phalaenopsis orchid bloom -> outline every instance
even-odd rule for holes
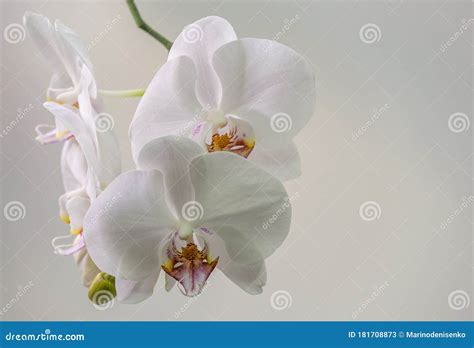
[[[36,129],[38,133],[37,140],[42,144],[64,142],[61,158],[61,170],[65,192],[59,199],[60,216],[62,220],[70,225],[71,236],[56,237],[53,243],[56,253],[64,255],[74,255],[81,270],[83,283],[88,286],[99,271],[87,253],[82,235],[83,227],[83,219],[92,201],[104,186],[120,173],[120,157],[117,150],[118,146],[111,128],[97,131],[96,123],[100,108],[96,85],[92,72],[92,67],[86,51],[77,34],[57,20],[53,25],[45,16],[27,12],[24,17],[24,23],[31,38],[52,69],[53,73],[47,92],[47,101],[44,105],[55,117],[55,126],[39,125]],[[73,239],[71,243],[62,244],[64,239]]]
[[[214,269],[218,268],[230,279],[248,293],[255,294],[260,293],[266,281],[265,260],[280,246],[289,231],[291,216],[291,207],[286,208],[273,223],[263,229],[263,222],[267,220],[287,202],[288,198],[285,189],[279,180],[243,157],[227,152],[206,153],[197,143],[189,139],[167,136],[153,140],[143,147],[138,157],[138,170],[126,172],[114,180],[92,204],[85,218],[85,241],[91,256],[101,270],[117,277],[116,283],[119,300],[126,296],[127,302],[139,302],[151,295],[159,273],[165,271],[168,291],[176,282],[184,295],[193,296],[199,294]]]
[[[272,40],[250,38],[238,39],[232,26],[223,18],[211,16],[199,20],[185,27],[171,47],[167,62],[159,70],[148,87],[138,107],[130,129],[133,150],[136,157],[143,146],[158,135],[190,136],[209,152],[230,151],[247,158],[281,179],[291,179],[300,175],[300,166],[298,153],[292,139],[297,132],[301,130],[313,114],[315,97],[315,80],[312,68],[303,56],[287,46]]]

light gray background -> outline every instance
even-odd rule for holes
[[[1,106],[3,131],[30,102],[34,108],[1,138],[1,167],[2,209],[9,201],[20,201],[25,207],[25,217],[13,223],[2,216],[0,245],[1,305],[15,303],[0,313],[0,320],[395,320],[468,320],[472,309],[466,302],[472,298],[472,203],[461,209],[463,201],[472,195],[472,126],[458,134],[449,129],[448,120],[453,113],[464,113],[472,122],[472,47],[472,25],[445,50],[440,49],[473,14],[471,1],[198,1],[139,1],[138,5],[149,24],[173,40],[184,26],[202,17],[214,14],[229,19],[240,37],[274,38],[296,14],[299,19],[278,39],[306,56],[313,66],[317,77],[317,107],[312,121],[296,139],[303,162],[303,176],[286,184],[290,195],[296,194],[291,232],[283,245],[268,261],[268,282],[262,295],[248,296],[217,271],[211,276],[209,288],[199,297],[191,300],[177,292],[165,293],[160,280],[153,298],[134,306],[115,303],[109,310],[97,311],[88,300],[72,258],[55,256],[50,245],[52,237],[67,233],[67,228],[58,218],[57,198],[62,192],[59,164],[60,145],[43,147],[34,142],[34,125],[51,122],[53,118],[41,107],[50,72],[28,38],[13,44],[1,37]],[[2,1],[1,6],[1,31],[12,23],[21,23],[24,11],[29,10],[60,19],[80,34],[89,46],[100,89],[144,88],[166,58],[166,50],[134,25],[124,1]],[[139,99],[105,99],[107,110],[115,118],[115,129],[120,136],[126,169],[133,168],[126,132]],[[358,210],[365,201],[376,201],[381,209],[381,216],[373,221],[364,221]],[[380,27],[379,40],[371,44],[362,41],[358,31],[369,22]],[[287,291],[291,304],[279,311],[271,305],[271,294],[280,290]],[[354,142],[353,135],[386,103],[388,107]],[[456,290],[464,290],[459,310],[451,308],[447,297]],[[35,285],[19,296],[18,288],[31,282]],[[441,228],[453,213],[454,219]]]

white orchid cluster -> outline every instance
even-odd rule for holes
[[[291,207],[282,181],[300,176],[299,157],[292,138],[308,121],[314,110],[315,82],[312,70],[303,57],[290,48],[275,41],[254,38],[238,39],[232,26],[220,17],[205,17],[185,28],[172,45],[167,60],[153,78],[141,100],[131,123],[129,135],[136,169],[121,173],[118,145],[112,130],[98,131],[97,118],[103,112],[88,55],[78,36],[58,21],[53,24],[42,15],[27,13],[24,19],[28,32],[54,71],[47,93],[48,100],[44,105],[55,117],[55,126],[38,125],[38,141],[45,144],[63,142],[61,165],[65,192],[59,199],[61,219],[70,224],[71,236],[60,236],[53,241],[56,252],[63,255],[74,255],[81,269],[83,284],[89,288],[89,297],[105,289],[125,303],[138,303],[151,296],[160,273],[164,273],[166,291],[176,286],[187,296],[199,295],[215,267],[250,295],[261,293],[266,281],[265,261],[283,242],[290,229]],[[189,29],[197,30],[198,36],[189,37]]]

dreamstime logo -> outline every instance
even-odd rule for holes
[[[352,319],[356,319],[359,315],[363,313],[368,306],[372,303],[380,296],[381,296],[390,285],[389,281],[385,281],[384,283],[378,286],[374,286],[370,296],[363,300],[361,304],[353,311],[351,315]]]
[[[11,23],[4,28],[3,34],[5,41],[11,44],[15,44],[24,41],[24,40],[26,36],[26,32],[24,28],[21,24],[15,23]]]
[[[108,34],[109,34],[113,27],[114,26],[121,21],[122,18],[120,14],[117,14],[113,19],[106,24],[104,29],[98,34],[96,35],[90,43],[87,48],[88,51],[92,49],[94,47]]]
[[[97,131],[100,133],[104,133],[109,131],[113,129],[114,125],[114,120],[112,116],[110,114],[106,113],[101,113],[99,114],[98,114],[95,122]]]
[[[106,215],[111,208],[116,204],[119,198],[121,198],[121,192],[118,192],[118,193],[111,197],[97,213],[89,219],[88,218],[87,222],[84,226],[85,228],[89,228],[95,224],[102,216]]]
[[[0,138],[4,138],[3,137],[8,135],[20,122],[20,121],[32,111],[34,107],[34,105],[30,103],[28,106],[21,108],[17,108],[17,113],[15,119],[9,122],[4,128],[0,130]]]
[[[203,207],[199,202],[195,201],[189,201],[183,205],[181,212],[184,219],[190,222],[192,222],[198,220],[202,218],[204,212]]]
[[[199,25],[195,24],[191,24],[191,25],[186,26],[183,31],[183,40],[187,43],[195,43],[202,40],[204,34],[202,29]]]
[[[282,112],[278,113],[277,113],[272,116],[270,121],[272,130],[277,133],[282,133],[288,131],[292,128],[292,121],[291,117],[287,114]]]
[[[369,129],[380,117],[390,106],[386,103],[381,107],[377,109],[374,109],[374,113],[372,115],[356,132],[352,134],[352,139],[354,142],[359,139],[362,135],[366,133]]]
[[[10,309],[14,307],[25,294],[30,291],[31,288],[35,285],[33,281],[29,281],[26,285],[18,287],[18,291],[15,296],[15,297],[11,298],[1,309],[0,307],[0,315],[6,314]]]
[[[286,198],[284,203],[279,207],[279,209],[274,212],[270,218],[265,221],[262,225],[263,230],[267,230],[273,223],[277,221],[279,217],[285,213],[287,209],[291,208],[291,204],[295,199],[299,198],[299,192],[296,192],[293,196]]]
[[[448,299],[448,303],[450,308],[457,311],[468,308],[470,304],[470,299],[469,295],[466,291],[462,290],[454,290],[449,294]]]
[[[462,19],[462,24],[458,29],[458,30],[451,35],[448,40],[441,44],[440,49],[441,52],[444,52],[460,38],[464,33],[469,31],[469,29],[472,25],[474,22],[474,18],[469,18],[467,21],[464,17],[464,19]]]
[[[466,113],[456,112],[451,115],[448,120],[448,126],[451,131],[455,133],[460,133],[464,131],[467,131],[470,127],[470,120]]]
[[[292,303],[292,297],[290,293],[288,291],[284,290],[279,290],[274,292],[271,296],[270,301],[272,308],[279,311],[284,310],[291,307]]]
[[[180,318],[182,314],[184,314],[196,300],[208,290],[211,285],[211,281],[206,281],[206,282],[201,291],[195,296],[187,298],[187,300],[185,304],[179,308],[179,310],[174,313],[174,319],[176,320]]]
[[[301,18],[298,13],[295,16],[289,19],[287,18],[283,21],[283,25],[281,28],[272,38],[273,41],[279,42],[290,30]],[[268,52],[272,46],[272,42],[270,41],[264,44],[263,48],[264,52]]]
[[[111,291],[107,290],[100,290],[95,293],[92,297],[93,306],[97,309],[100,310],[106,310],[113,307],[114,303],[114,299],[115,297],[113,293]]]
[[[192,119],[188,121],[181,127],[175,132],[175,135],[178,140],[189,132],[191,137],[195,137],[200,134],[203,129],[204,125],[203,121],[205,117],[211,108],[210,104],[203,107],[194,115]]]
[[[373,221],[380,218],[381,214],[381,208],[379,204],[377,202],[373,201],[367,201],[361,205],[359,210],[359,214],[361,218],[365,221]]]
[[[448,225],[452,223],[457,217],[463,213],[466,209],[471,207],[474,201],[474,196],[470,195],[469,197],[463,197],[461,203],[457,209],[453,211],[447,219],[440,224],[440,228],[444,230],[448,227]]]
[[[15,222],[25,218],[26,213],[26,209],[23,203],[22,203],[18,201],[9,201],[4,207],[4,216],[8,221]]]
[[[380,41],[382,35],[381,30],[379,26],[373,23],[367,23],[360,28],[359,34],[361,41],[367,44],[372,44],[376,42]]]

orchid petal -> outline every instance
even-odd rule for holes
[[[77,195],[67,200],[66,207],[70,219],[71,233],[73,234],[77,234],[82,232],[83,228],[83,221],[86,214],[89,208],[90,204],[90,198],[83,196]]]
[[[295,179],[301,175],[301,164],[299,154],[295,144],[291,141],[286,143],[281,146],[276,145],[271,147],[257,146],[254,149],[248,159],[257,164],[274,176],[283,181]]]
[[[53,27],[49,19],[42,15],[30,12],[26,12],[23,19],[24,24],[33,42],[43,56],[46,62],[48,62],[52,68],[59,76],[63,76],[64,71],[57,68],[64,67],[60,59],[59,60],[56,44],[56,35]]]
[[[178,136],[186,134],[194,128],[194,124],[200,119],[202,112],[202,108],[195,95],[196,72],[192,60],[183,56],[169,61],[162,66],[153,79],[147,89],[139,104],[130,128],[130,135],[134,159],[136,160],[141,149],[146,143],[162,135],[166,135],[173,134]]]
[[[54,26],[57,33],[61,41],[64,45],[65,52],[68,52],[67,56],[71,57],[72,61],[76,60],[78,57],[82,63],[86,64],[91,71],[92,69],[92,64],[89,57],[88,51],[82,40],[78,34],[64,24],[58,20],[55,20]]]
[[[263,258],[257,249],[245,238],[241,238],[239,233],[231,228],[227,227],[224,234],[228,234],[229,238],[222,237],[216,233],[199,231],[198,235],[205,240],[209,247],[211,258],[219,255],[219,262],[217,266],[229,279],[245,291],[250,294],[254,295],[262,292],[262,288],[266,283],[266,270]],[[252,264],[247,261],[249,256],[253,260]],[[229,245],[230,238],[232,238],[232,245]],[[221,230],[221,235],[224,233]]]
[[[52,242],[51,242],[54,249],[55,254],[62,255],[71,255],[76,253],[85,248],[85,243],[82,235],[74,236],[69,235],[65,236],[60,236],[53,238]],[[73,243],[65,244],[60,244],[65,240],[69,240],[74,239]]]
[[[176,226],[176,221],[167,207],[162,174],[157,171],[131,171],[120,175],[104,190],[92,204],[85,218],[84,227],[84,235],[88,251],[95,262],[102,271],[123,279],[139,281],[151,276],[160,264],[159,256],[156,250],[159,246],[162,239],[169,233],[169,229]]]
[[[197,70],[197,74],[198,78],[196,88],[196,93],[199,101],[210,108],[215,108],[219,105],[222,95],[222,87],[218,77],[211,63],[212,57],[215,51],[226,43],[236,40],[237,37],[232,26],[225,19],[214,16],[210,16],[199,20],[185,27],[181,33],[174,42],[169,54],[169,60],[180,56],[186,56],[192,59]]]
[[[88,164],[88,185],[87,183],[88,192],[92,198],[96,196],[95,189],[95,178],[93,177],[93,173],[99,173],[99,166],[96,149],[94,142],[93,136],[80,117],[77,113],[67,106],[63,106],[53,102],[47,102],[43,104],[50,112],[66,126],[75,137],[75,138],[80,145]]]
[[[291,216],[291,208],[286,191],[281,182],[253,163],[239,156],[226,152],[220,152],[198,156],[192,161],[190,169],[191,178],[195,191],[195,200],[203,206],[202,213],[201,226],[210,229],[219,235],[227,245],[232,245],[232,233],[226,233],[230,228],[239,233],[239,238],[244,238],[255,246],[260,254],[248,259],[248,263],[253,263],[261,257],[265,258],[272,254],[282,243],[289,231]]]
[[[87,163],[79,143],[72,138],[64,143],[61,156],[61,171],[64,187],[66,192],[75,190],[85,186],[87,174]]]
[[[137,163],[139,169],[143,169],[147,170],[152,169],[159,170],[163,175],[166,198],[169,206],[177,218],[182,218],[182,207],[189,202],[194,201],[194,190],[189,175],[189,167],[193,158],[205,151],[195,142],[187,138],[176,138],[172,136],[166,136],[154,140],[148,143],[142,150],[139,155]]]
[[[117,292],[117,298],[119,302],[130,304],[135,304],[143,301],[150,297],[153,293],[154,288],[158,279],[159,271],[159,267],[157,272],[153,273],[148,277],[143,280],[139,281],[134,281],[117,278],[115,284]]]
[[[101,272],[89,255],[87,249],[83,248],[73,255],[75,261],[81,272],[81,282],[85,287],[89,287],[92,283],[97,274]]]
[[[214,53],[213,64],[223,86],[223,93],[221,109],[228,112],[250,120],[256,133],[257,141],[271,143],[281,143],[282,139],[293,137],[308,121],[313,114],[315,98],[315,79],[311,66],[301,55],[283,44],[270,40],[247,38],[231,42],[223,46]],[[291,123],[284,131],[275,132],[275,118],[279,115],[287,117]]]

